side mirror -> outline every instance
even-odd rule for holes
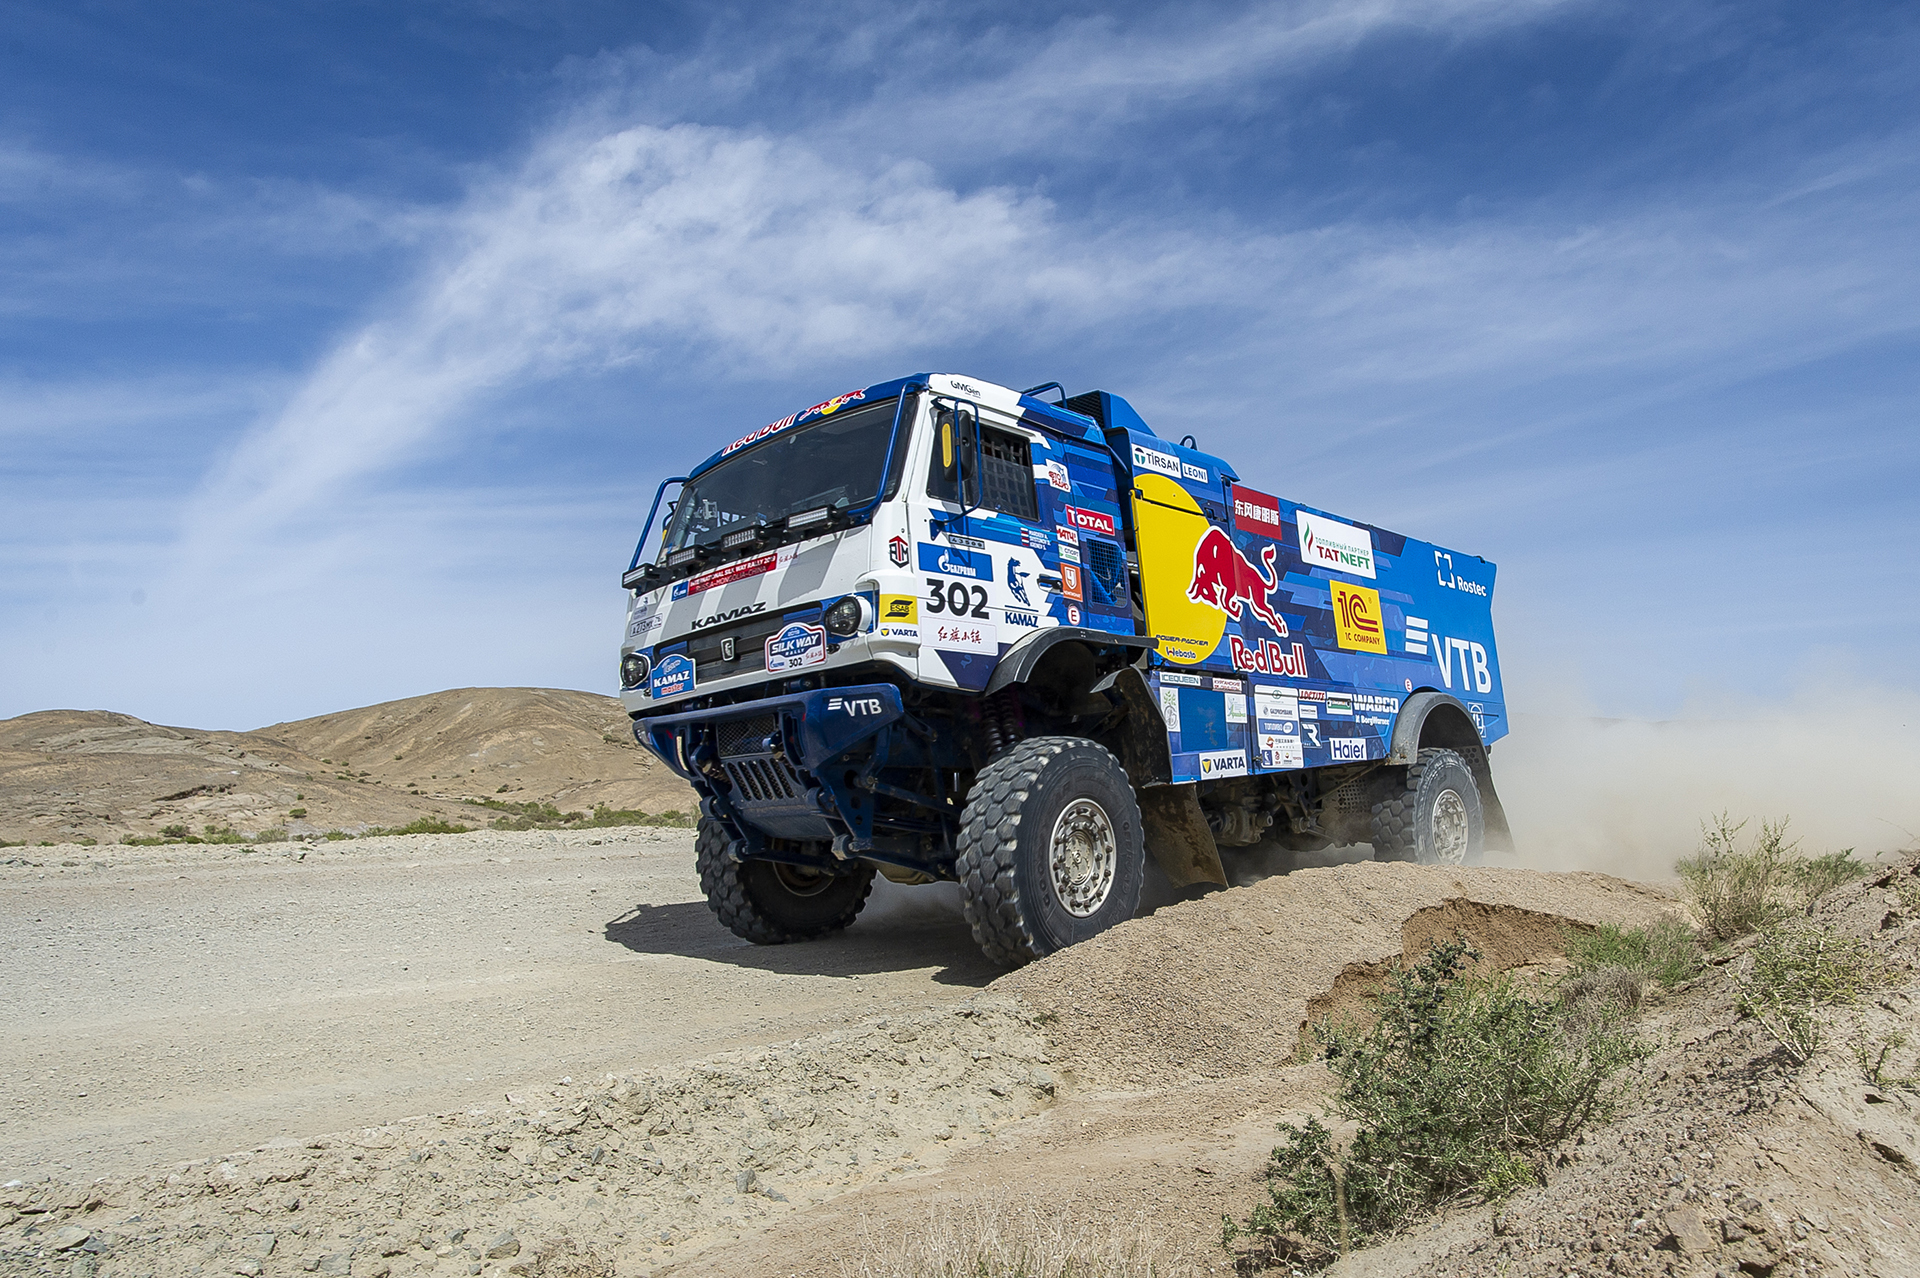
[[[955,467],[955,453],[952,416],[948,415],[940,423],[941,463],[943,473],[951,474]]]

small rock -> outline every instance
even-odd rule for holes
[[[257,1261],[249,1259],[241,1259],[231,1263],[228,1267],[228,1272],[239,1275],[243,1278],[259,1278],[262,1272],[262,1267]]]
[[[327,1278],[337,1278],[350,1273],[351,1252],[337,1252],[324,1255],[319,1258],[316,1268],[319,1273]]]
[[[1667,1236],[1662,1245],[1673,1244],[1669,1249],[1692,1255],[1704,1254],[1716,1250],[1716,1240],[1697,1209],[1681,1208],[1667,1212],[1661,1220]]]
[[[66,1225],[52,1231],[46,1236],[45,1245],[55,1251],[65,1251],[79,1246],[87,1241],[91,1236],[90,1231],[76,1226]]]
[[[1029,1071],[1029,1080],[1032,1086],[1049,1095],[1053,1094],[1057,1085],[1055,1077],[1048,1070],[1036,1067]]]
[[[757,1173],[751,1169],[743,1169],[736,1173],[735,1180],[737,1192],[743,1194],[751,1192],[754,1188],[757,1180]]]
[[[237,1240],[237,1247],[243,1254],[263,1259],[272,1255],[276,1244],[276,1235],[269,1233],[260,1233],[243,1236]]]
[[[788,1201],[787,1196],[775,1189],[769,1188],[762,1188],[758,1192],[768,1199],[778,1202],[784,1202]]]
[[[483,1248],[484,1255],[491,1259],[502,1259],[517,1255],[521,1249],[520,1240],[510,1231],[503,1231],[485,1244]]]

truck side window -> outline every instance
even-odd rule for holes
[[[939,447],[934,448],[927,491],[929,497],[960,502],[959,472],[972,469],[974,461],[973,431],[979,430],[980,475],[967,474],[967,497],[979,504],[1029,522],[1038,522],[1038,506],[1028,438],[990,426],[978,426],[971,413],[954,414],[951,408],[943,405],[934,415],[935,438],[943,425],[953,424],[957,465],[954,473],[948,473],[942,467]]]

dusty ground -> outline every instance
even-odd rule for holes
[[[496,816],[462,800],[547,801],[568,812],[598,805],[656,813],[694,809],[693,791],[633,741],[623,708],[612,698],[554,689],[460,689],[244,732],[218,732],[166,727],[105,711],[47,711],[0,721],[0,841],[38,845],[43,841],[117,843],[126,835],[150,836],[171,825],[185,825],[197,836],[210,824],[246,835],[277,828],[293,835],[399,827],[428,815],[475,827]]]

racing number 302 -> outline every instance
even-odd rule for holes
[[[928,578],[929,593],[927,604],[929,612],[936,614],[946,612],[956,617],[990,618],[987,608],[988,592],[979,585],[969,586],[960,582],[947,583],[937,578]]]

